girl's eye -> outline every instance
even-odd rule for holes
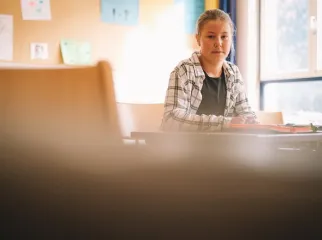
[[[226,40],[227,38],[228,40],[228,36],[222,36],[222,39]]]
[[[216,36],[211,35],[209,36],[207,37],[211,39],[212,39]]]

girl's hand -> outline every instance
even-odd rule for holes
[[[247,117],[239,116],[237,117],[233,117],[231,121],[232,124],[256,124],[258,123],[256,119],[253,117],[249,117],[249,116]]]

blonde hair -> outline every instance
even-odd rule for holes
[[[211,20],[219,20],[228,23],[231,29],[232,36],[234,36],[235,30],[234,24],[229,15],[225,12],[219,9],[212,9],[206,11],[200,15],[197,21],[196,28],[196,32],[199,36],[203,27],[206,23],[207,22]]]

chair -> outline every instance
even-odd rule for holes
[[[158,131],[162,120],[164,108],[164,104],[162,103],[145,104],[123,103],[117,103],[118,112],[120,117],[120,123],[122,131],[122,134],[125,139],[131,139],[131,132],[136,131]]]
[[[283,116],[282,112],[277,112],[259,111],[255,112],[255,113],[261,125],[262,124],[282,124],[284,123]]]
[[[49,69],[39,68],[25,68],[21,69],[15,68],[0,69],[0,132],[7,145],[9,141],[37,145],[49,145],[55,147],[86,145],[97,145],[121,142],[120,130],[118,121],[111,68],[107,62],[100,62],[94,66],[66,68],[53,68]]]

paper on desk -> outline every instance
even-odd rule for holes
[[[22,16],[23,20],[51,20],[50,0],[21,0],[21,6]]]
[[[80,42],[72,40],[64,39],[62,39],[60,45],[64,64],[77,65],[91,64],[91,47],[90,43],[86,42]]]
[[[12,61],[13,57],[13,16],[11,15],[0,15],[0,60]]]

